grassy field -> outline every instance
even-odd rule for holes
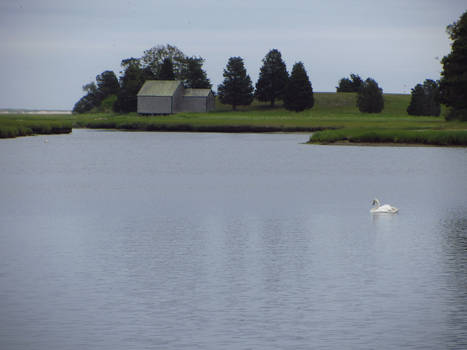
[[[180,113],[175,115],[144,117],[133,114],[124,115],[114,114],[93,114],[52,116],[0,115],[0,130],[4,130],[4,124],[11,128],[15,125],[26,127],[34,122],[47,123],[80,128],[97,128],[127,130],[160,131],[236,132],[313,132],[310,143],[352,142],[386,142],[449,145],[467,145],[467,122],[446,122],[443,117],[415,117],[407,115],[406,111],[411,95],[385,94],[385,109],[379,114],[364,114],[359,112],[356,106],[356,93],[315,93],[315,106],[310,110],[298,113],[288,111],[279,106],[271,109],[267,103],[255,103],[247,107],[241,107],[235,112],[228,106],[217,104],[215,111],[208,113]]]

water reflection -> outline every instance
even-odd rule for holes
[[[467,339],[465,336],[465,330],[464,319],[467,312],[467,305],[465,302],[467,299],[467,212],[460,210],[451,210],[447,218],[441,221],[440,229],[440,234],[444,236],[444,275],[446,279],[446,290],[449,294],[445,301],[448,312],[447,322],[451,336],[449,340],[448,347],[457,348],[467,348]]]
[[[337,147],[305,146],[303,135],[239,135],[139,133],[109,133],[81,130],[49,140],[47,154],[43,154],[34,137],[3,142],[0,163],[10,165],[0,168],[1,189],[0,210],[0,349],[71,349],[75,348],[124,349],[136,348],[221,349],[319,348],[328,349],[465,348],[467,311],[466,280],[466,153],[460,149],[377,147]],[[370,203],[375,194],[402,209],[398,215],[370,215]]]

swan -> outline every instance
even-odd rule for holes
[[[370,209],[370,212],[373,213],[397,213],[399,209],[387,204],[381,205],[379,200],[375,198],[372,203],[372,204],[374,207]]]

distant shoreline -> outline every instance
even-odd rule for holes
[[[71,110],[52,110],[40,109],[36,110],[30,109],[0,109],[0,114],[28,114],[45,115],[49,114],[50,115],[58,115],[63,114],[67,115],[72,114]]]

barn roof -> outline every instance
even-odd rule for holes
[[[207,97],[211,91],[210,89],[197,89],[187,88],[186,90],[185,88],[184,96],[191,97]]]
[[[181,81],[165,80],[147,80],[139,91],[137,96],[173,96],[176,90],[181,83]]]

